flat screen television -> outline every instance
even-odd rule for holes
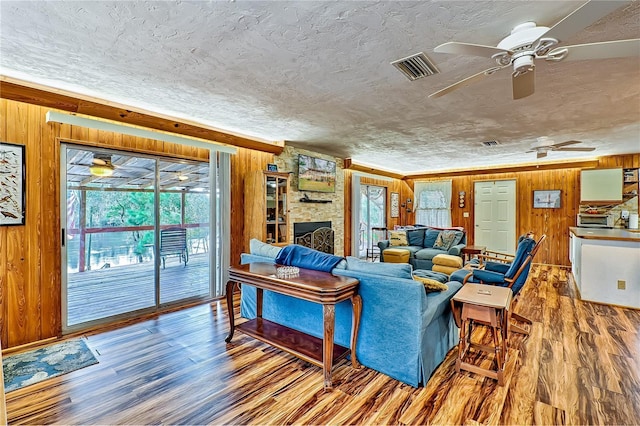
[[[335,192],[336,172],[336,163],[333,161],[326,160],[302,154],[298,155],[298,191],[306,191],[332,193]]]

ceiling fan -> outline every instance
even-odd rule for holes
[[[573,140],[562,142],[548,144],[553,141],[545,137],[539,137],[538,140],[539,145],[533,146],[531,150],[527,151],[527,153],[533,152],[537,152],[536,158],[538,159],[543,158],[547,156],[549,151],[563,151],[584,152],[588,152],[593,151],[597,148],[593,147],[568,147],[568,146],[582,143],[581,141]]]
[[[139,173],[153,173],[153,171],[144,167],[124,163],[122,164],[113,164],[112,159],[112,155],[105,153],[92,152],[94,153],[82,153],[86,156],[88,154],[92,156],[90,162],[88,163],[89,158],[85,158],[79,159],[79,162],[70,162],[71,165],[84,167],[88,168],[90,174],[97,177],[108,177],[113,175],[115,170],[122,169],[132,170]]]
[[[622,6],[620,2],[610,1],[589,1],[558,22],[552,27],[537,26],[535,22],[526,22],[516,26],[507,37],[498,43],[496,47],[468,43],[450,42],[437,46],[433,52],[488,57],[496,61],[497,65],[473,75],[429,95],[430,98],[436,98],[471,84],[508,67],[513,68],[512,75],[513,99],[519,99],[532,95],[535,90],[535,59],[544,59],[551,62],[571,60],[602,59],[640,55],[640,39],[636,39],[609,41],[561,47],[556,46],[573,34]]]

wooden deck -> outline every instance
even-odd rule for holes
[[[154,271],[152,262],[142,263],[68,274],[68,325],[73,325],[155,306],[154,283]],[[178,257],[166,257],[166,268],[160,270],[160,295],[162,304],[194,297],[205,297],[209,295],[209,266],[208,253],[190,255],[187,266],[178,262]]]
[[[535,265],[514,310],[529,316],[534,321],[530,336],[512,334],[505,386],[498,386],[495,380],[467,372],[458,374],[455,370],[456,349],[451,351],[424,388],[413,388],[368,368],[352,369],[346,360],[341,361],[334,372],[334,391],[323,392],[321,369],[240,333],[227,345],[224,340],[229,328],[225,303],[219,301],[163,315],[133,324],[88,335],[88,343],[99,360],[97,364],[8,393],[6,398],[9,424],[254,424],[258,425],[311,424],[353,425],[358,424],[466,424],[517,425],[540,424],[637,424],[640,417],[640,311],[580,301],[566,269]],[[490,341],[490,336],[480,326],[474,330],[474,339]],[[491,355],[478,354],[477,363],[491,362]],[[234,309],[238,319],[239,302],[236,297]]]

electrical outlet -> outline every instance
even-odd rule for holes
[[[623,290],[627,289],[626,288],[626,281],[622,280],[618,280],[617,283],[618,289]]]
[[[463,217],[468,218],[469,216],[469,212],[463,212]]]

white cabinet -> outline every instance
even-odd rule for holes
[[[636,238],[616,239],[616,235],[626,232],[622,230],[587,230],[580,228],[570,228],[577,229],[578,236],[572,230],[571,237],[570,255],[572,272],[582,300],[623,306],[640,309],[640,241]],[[612,233],[612,238],[593,237],[607,232]]]

